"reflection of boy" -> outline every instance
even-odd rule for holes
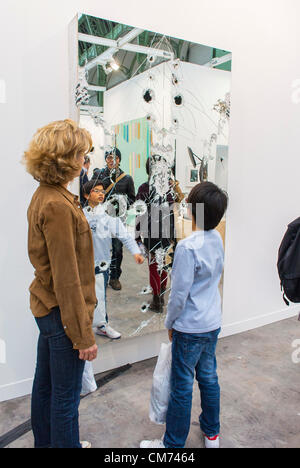
[[[183,448],[189,432],[194,378],[195,374],[198,382],[201,395],[202,413],[200,417],[200,426],[203,433],[206,447],[211,448],[219,448],[220,415],[220,389],[218,381],[215,351],[221,324],[221,301],[218,288],[223,268],[224,253],[222,240],[215,228],[221,220],[227,208],[227,195],[215,185],[207,182],[196,185],[187,199],[192,212],[193,232],[189,237],[179,242],[176,249],[172,274],[172,288],[168,305],[168,311],[165,324],[168,329],[172,349],[171,394],[166,419],[166,432],[163,440],[149,441],[143,441],[140,446],[144,448]],[[200,227],[202,221],[196,218],[198,204],[204,204],[204,233]]]
[[[106,192],[106,201],[115,195],[123,195],[127,197],[128,205],[135,203],[135,190],[133,178],[129,175],[124,173],[119,166],[121,162],[121,151],[117,148],[113,148],[112,150],[105,153],[106,168],[100,171],[96,171],[92,178],[95,180],[100,180]],[[112,238],[112,258],[110,270],[110,286],[115,290],[122,290],[120,279],[122,273],[123,251],[123,244],[116,238]]]
[[[97,334],[101,336],[106,336],[112,339],[118,339],[122,335],[109,326],[106,310],[106,292],[109,276],[109,270],[111,259],[111,248],[112,238],[116,238],[120,240],[134,256],[137,264],[142,264],[144,259],[137,244],[128,232],[120,219],[109,216],[105,211],[102,204],[105,198],[105,191],[101,182],[93,180],[84,185],[83,190],[84,196],[88,204],[83,210],[91,229],[93,238],[95,263],[96,287],[96,293],[98,301],[98,305],[95,311],[95,319],[97,316]]]

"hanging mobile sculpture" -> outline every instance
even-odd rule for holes
[[[215,105],[214,104],[213,110],[214,110],[219,113],[220,117],[219,116],[218,130],[218,134],[221,134],[225,124],[230,118],[230,108],[231,104],[230,97],[230,93],[226,93],[225,98],[224,100],[219,99]]]
[[[87,71],[83,70],[79,72],[79,81],[76,87],[75,94],[75,100],[76,106],[80,107],[82,105],[88,105],[90,97],[88,91],[88,84],[87,79],[86,72]]]
[[[89,109],[88,112],[97,127],[99,126],[103,128],[104,132],[104,134],[108,136],[112,136],[114,135],[112,131],[110,131],[107,127],[106,121],[104,120],[100,111],[96,109]]]

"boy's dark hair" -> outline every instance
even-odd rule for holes
[[[103,186],[103,182],[100,180],[91,180],[89,181],[83,185],[83,189],[82,187],[83,193],[85,195],[90,195],[90,192],[96,187],[100,185]]]
[[[197,204],[204,204],[204,230],[206,231],[211,230],[217,227],[223,217],[228,205],[228,196],[226,192],[222,190],[216,185],[210,182],[202,182],[194,187],[190,193],[187,200],[188,204],[190,204],[192,208],[192,215],[198,227],[202,227],[200,224],[202,220],[197,219]]]

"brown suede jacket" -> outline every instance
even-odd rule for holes
[[[52,308],[59,306],[63,325],[66,333],[72,342],[74,349],[87,349],[95,344],[95,339],[92,327],[93,317],[96,301],[94,259],[92,237],[89,225],[80,206],[78,198],[61,186],[50,185],[42,183],[34,194],[28,210],[28,251],[30,260],[35,270],[35,278],[30,287],[30,306],[34,317],[42,317],[48,315]]]

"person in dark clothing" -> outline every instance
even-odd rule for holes
[[[83,188],[84,184],[88,182],[89,180],[87,175],[90,167],[90,160],[89,156],[85,156],[84,161],[83,167],[80,174],[80,202],[82,207],[84,207],[86,203],[86,200],[83,193]]]
[[[96,181],[100,179],[106,193],[106,197],[105,200],[108,200],[115,195],[124,195],[127,199],[127,205],[128,207],[135,202],[135,190],[133,178],[122,171],[119,166],[121,161],[121,153],[118,148],[114,148],[110,151],[105,153],[105,158],[107,166],[101,170],[95,170],[92,179]],[[119,279],[120,279],[122,272],[121,268],[123,257],[123,244],[115,237],[112,241],[112,258],[110,272],[110,280],[109,285],[115,290],[121,290],[122,286]]]
[[[140,186],[136,198],[143,201],[147,204],[147,213],[137,219],[136,231],[138,240],[142,241],[149,255],[149,274],[150,284],[153,294],[153,298],[149,308],[154,311],[159,313],[163,312],[164,300],[164,296],[166,291],[168,276],[166,265],[162,268],[158,266],[156,254],[161,248],[165,251],[173,245],[175,238],[175,234],[174,215],[172,207],[176,199],[176,195],[169,180],[170,190],[162,197],[157,197],[155,184],[150,184],[151,172],[151,163],[155,163],[160,156],[152,156],[152,158],[148,158],[146,165],[146,171],[149,177],[148,181]],[[145,227],[148,232],[143,232]],[[146,221],[141,218],[146,217]]]

